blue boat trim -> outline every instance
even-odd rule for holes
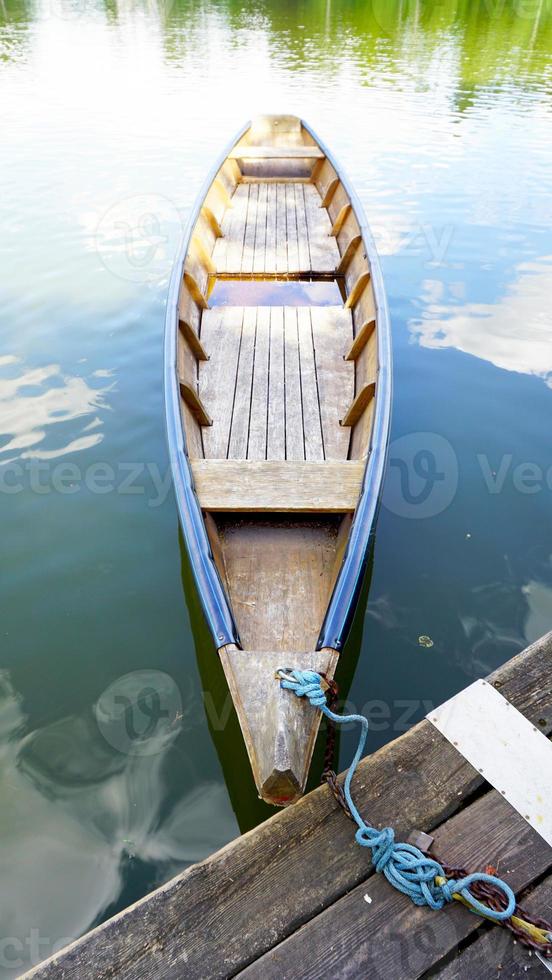
[[[200,505],[194,487],[180,411],[180,398],[177,365],[178,304],[185,260],[193,230],[206,195],[218,171],[231,150],[250,127],[249,121],[234,137],[224,150],[210,171],[202,187],[189,217],[181,248],[175,261],[170,282],[165,322],[164,373],[168,449],[180,522],[198,592],[206,620],[217,648],[230,643],[241,647],[239,636],[226,591],[221,581],[213,556]]]
[[[378,253],[361,203],[352,184],[330,150],[303,119],[302,125],[318,144],[336,171],[348,195],[359,225],[369,264],[376,311],[378,350],[378,372],[376,380],[376,402],[369,453],[360,496],[345,551],[341,568],[334,587],[318,639],[317,648],[329,647],[341,650],[348,634],[357,604],[375,531],[387,458],[391,417],[392,379],[391,329],[386,295]]]
[[[359,596],[375,529],[387,456],[390,425],[392,384],[391,335],[388,308],[379,258],[362,206],[354,189],[330,151],[305,121],[301,120],[303,126],[318,144],[336,171],[348,195],[359,224],[369,263],[376,310],[378,346],[378,373],[376,381],[376,402],[369,453],[360,496],[339,574],[337,578],[318,639],[317,650],[327,646],[341,651],[350,627]],[[206,620],[217,648],[227,644],[241,645],[237,628],[226,591],[221,581],[213,556],[200,505],[196,495],[187,454],[184,429],[181,421],[179,385],[177,370],[178,303],[185,260],[192,232],[209,187],[230,151],[250,127],[249,121],[225,148],[209,173],[195,202],[172,273],[166,310],[164,368],[168,448],[181,527]]]

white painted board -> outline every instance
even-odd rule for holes
[[[537,832],[552,846],[552,743],[492,685],[480,679],[427,715],[428,719],[441,733],[492,786],[497,789]]]

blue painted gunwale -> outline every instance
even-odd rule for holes
[[[386,296],[378,255],[362,206],[350,182],[330,151],[307,124],[301,119],[302,125],[318,144],[338,174],[350,200],[360,228],[370,269],[376,309],[378,348],[378,373],[376,381],[376,403],[370,447],[360,496],[341,566],[328,606],[316,648],[327,647],[342,649],[355,611],[374,535],[386,462],[390,427],[392,386],[391,333]],[[178,304],[185,260],[192,232],[211,184],[230,151],[249,129],[249,121],[225,148],[206,178],[192,209],[170,280],[165,325],[164,368],[166,418],[168,448],[179,518],[192,570],[207,623],[217,648],[231,643],[241,646],[239,635],[227,595],[214,561],[200,505],[194,489],[180,412],[180,396],[177,369]]]
[[[351,182],[333,154],[306,122],[302,119],[302,125],[316,142],[334,168],[348,196],[359,225],[369,266],[375,303],[378,352],[378,364],[375,395],[376,402],[369,450],[361,492],[345,551],[341,568],[334,587],[318,639],[317,650],[327,646],[341,651],[351,625],[358,601],[371,547],[373,543],[387,460],[392,406],[392,360],[391,327],[385,287],[377,249],[361,203]]]

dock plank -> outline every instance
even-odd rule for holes
[[[41,980],[93,976],[99,980],[115,975],[126,980],[229,977],[238,973],[365,880],[371,872],[366,852],[355,843],[351,827],[326,787],[320,787],[299,802],[180,875],[30,973]],[[429,723],[425,720],[360,764],[354,786],[356,803],[376,826],[393,823],[398,838],[407,836],[414,828],[430,832],[458,811],[483,783],[482,778]],[[552,730],[552,690],[542,679],[549,676],[552,663],[552,632],[490,676],[502,693],[547,734]],[[464,910],[454,908],[440,914],[442,927]],[[416,916],[419,912],[410,904],[407,915]]]
[[[391,887],[382,875],[373,875],[334,905],[313,919],[278,947],[270,951],[237,976],[246,980],[280,980],[284,977],[299,977],[303,980],[323,980],[338,977],[342,980],[356,980],[360,977],[378,976],[386,978],[403,977],[415,980],[443,959],[480,926],[483,920],[455,901],[445,910],[435,911],[417,907],[405,896]],[[490,863],[501,868],[501,873],[516,892],[524,888],[552,867],[552,849],[496,791],[491,791],[436,830],[434,851],[452,865],[467,866],[468,870],[480,870]]]

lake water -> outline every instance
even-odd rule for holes
[[[2,178],[0,257],[0,465],[3,557],[0,698],[0,976],[10,977],[269,815],[257,800],[241,742],[183,557],[165,447],[162,380],[163,320],[169,273],[181,230],[208,166],[242,121],[261,111],[299,113],[331,145],[359,192],[381,253],[392,319],[394,344],[393,443],[368,592],[340,667],[343,695],[371,719],[370,750],[394,737],[442,700],[505,661],[552,625],[552,357],[550,305],[552,290],[552,9],[548,0],[411,2],[386,0],[163,3],[108,0],[0,0],[0,163]],[[340,766],[349,762],[355,733],[342,737]]]

